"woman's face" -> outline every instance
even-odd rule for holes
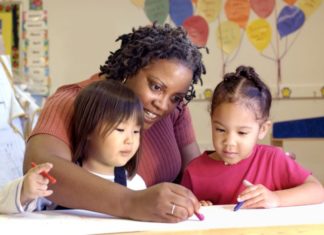
[[[192,70],[175,60],[157,60],[138,71],[138,73],[132,77],[129,77],[126,82],[126,86],[133,90],[137,94],[144,106],[144,129],[147,129],[174,110],[181,100],[182,101],[187,92],[192,81],[193,74]]]

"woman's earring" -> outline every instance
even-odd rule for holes
[[[126,76],[122,81],[122,84],[125,84],[127,80]]]

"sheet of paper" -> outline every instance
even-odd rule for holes
[[[0,216],[0,233],[6,229],[15,233],[25,233],[29,231],[35,234],[44,234],[44,230],[48,234],[88,234],[111,233],[124,232],[174,230],[172,231],[195,230],[201,230],[223,228],[256,227],[313,224],[324,224],[324,204],[316,205],[268,209],[241,209],[235,212],[233,210],[234,205],[202,207],[200,212],[205,215],[205,221],[200,221],[194,216],[186,221],[174,224],[144,222],[121,219],[98,213],[81,210],[55,211],[47,211],[7,216]]]

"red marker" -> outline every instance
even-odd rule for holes
[[[51,183],[54,184],[56,183],[56,179],[48,173],[44,171],[43,170],[40,174],[44,177],[48,178]],[[31,164],[33,168],[37,166],[37,163],[36,165],[33,161]]]
[[[204,215],[197,212],[195,212],[195,214],[200,221],[203,221],[205,217],[204,216]]]

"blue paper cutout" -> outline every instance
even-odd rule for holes
[[[193,8],[192,1],[190,0],[170,0],[170,16],[173,22],[178,26],[182,25],[185,19],[186,19],[193,15]]]
[[[296,31],[304,24],[305,20],[305,15],[303,11],[297,7],[295,6],[285,6],[281,11],[278,17],[277,24],[277,28],[281,37],[282,38]]]

